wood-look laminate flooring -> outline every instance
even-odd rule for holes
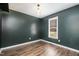
[[[19,48],[6,50],[7,51],[2,51],[2,54],[0,54],[2,56],[78,56],[79,54],[79,53],[65,49],[61,47],[57,46],[47,43],[40,41],[35,43],[34,43],[23,46]]]

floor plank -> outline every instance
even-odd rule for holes
[[[47,43],[40,41],[38,42],[26,45],[17,49],[11,49],[4,51],[3,50],[1,55],[0,53],[1,56],[79,56],[79,53],[65,49],[65,48],[60,47]]]

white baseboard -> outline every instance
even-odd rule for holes
[[[79,50],[78,50],[65,46],[55,43],[47,41],[48,40],[38,39],[40,40],[36,40],[29,42],[27,42],[15,45],[7,47],[2,48],[0,49],[0,53],[4,50],[5,50],[18,47],[29,44],[41,41],[55,45],[63,48],[71,50],[75,52],[79,53]]]
[[[66,46],[61,45],[56,43],[50,42],[46,40],[40,39],[41,41],[52,44],[63,48],[73,51],[79,53],[79,50],[74,49]]]
[[[33,41],[27,42],[15,45],[2,48],[0,48],[0,54],[3,50],[12,49],[10,48],[15,48],[25,45],[37,42],[41,41],[39,40],[35,40]]]

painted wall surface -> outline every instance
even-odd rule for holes
[[[5,11],[8,12],[9,10],[8,3],[0,3],[0,9]]]
[[[42,37],[45,41],[46,40],[56,43],[66,46],[76,49],[78,49],[79,51],[79,5],[73,7],[62,11],[48,16],[44,18],[42,18],[41,23],[42,23],[41,26]],[[58,16],[58,40],[51,38],[48,37],[48,20],[53,17],[56,17],[54,16]],[[57,41],[60,40],[60,42]]]
[[[1,47],[5,47],[14,45],[26,42],[34,40],[37,40],[38,38],[38,34],[39,26],[38,28],[39,24],[38,18],[24,14],[16,11],[10,10],[8,14],[8,12],[3,12],[5,11],[1,12],[2,18],[2,36],[1,43]],[[32,24],[36,24],[36,32],[37,30],[36,34],[34,34],[30,33],[34,30],[31,31],[31,28]],[[31,40],[29,40],[29,37],[31,37]]]
[[[2,30],[1,27],[2,29],[1,23],[2,25],[2,19],[1,21],[2,17],[1,19],[1,12],[0,15],[0,35],[2,34]],[[1,46],[1,35],[0,37],[0,48]],[[0,9],[0,11],[1,11],[1,10]]]
[[[71,8],[67,9],[57,13],[53,14],[41,19],[31,16],[15,11],[11,10],[8,12],[10,13],[2,11],[0,13],[0,19],[2,20],[0,20],[2,24],[2,37],[0,41],[1,45],[0,43],[1,46],[0,47],[5,47],[14,45],[30,41],[35,40],[39,39],[38,38],[46,40],[59,44],[70,47],[76,49],[78,49],[79,51],[79,5],[75,6]],[[53,18],[51,17],[56,17],[54,16],[58,16],[58,40],[51,38],[48,37],[48,19]],[[36,34],[32,34],[31,31],[31,26],[32,24],[36,24],[36,29],[37,33]],[[29,40],[29,38],[30,37],[33,39]],[[60,42],[57,41],[60,40]]]

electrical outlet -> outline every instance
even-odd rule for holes
[[[31,37],[29,37],[29,40],[31,40]]]
[[[60,40],[57,41],[60,42]]]

